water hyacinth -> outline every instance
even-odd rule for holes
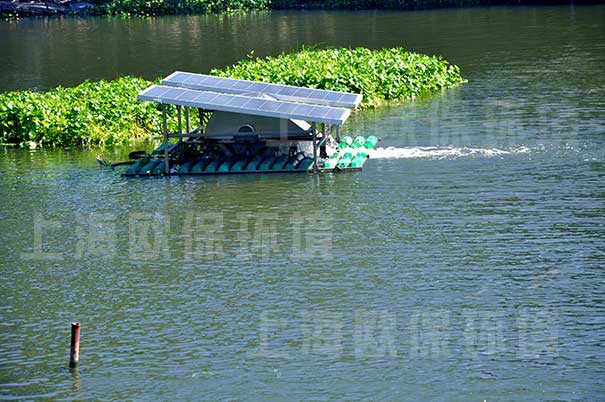
[[[58,87],[44,93],[28,91],[9,92],[0,94],[0,137],[3,143],[38,144],[57,146],[127,144],[136,139],[147,136],[152,132],[157,132],[161,126],[161,116],[156,106],[147,102],[136,101],[137,92],[152,84],[144,79],[131,77],[122,77],[112,81],[85,82],[73,88]]]
[[[155,103],[138,101],[136,97],[139,91],[159,81],[150,81],[133,77],[122,77],[112,81],[85,82],[73,88],[58,87],[45,93],[26,91],[0,93],[0,142],[25,145],[76,146],[101,146],[119,144],[130,144],[135,140],[161,134],[161,109]],[[459,68],[438,57],[407,52],[400,48],[376,50],[358,48],[354,49],[304,49],[298,52],[265,58],[250,58],[223,70],[212,70],[211,75],[331,90],[360,93],[365,96],[361,108],[374,107],[385,101],[408,99],[458,85],[465,81],[460,75]],[[176,128],[175,115],[171,112],[169,124],[172,129]]]
[[[394,48],[375,50],[364,48],[337,48],[325,50],[305,49],[298,52],[265,58],[250,58],[223,70],[213,70],[211,74],[219,76],[339,91],[361,93],[364,97],[361,108],[374,107],[385,101],[410,99],[420,95],[428,94],[463,83],[459,68],[438,57],[409,52],[402,48]]]

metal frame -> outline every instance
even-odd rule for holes
[[[176,105],[178,121],[178,133],[170,133],[168,130],[167,117],[166,104],[162,103],[162,120],[164,143],[164,152],[165,174],[170,176],[170,159],[169,138],[179,138],[179,144],[183,142],[183,139],[192,137],[198,132],[200,136],[204,134],[204,129],[202,125],[192,130],[190,127],[190,114],[189,107],[185,105],[185,132],[183,132],[182,121],[182,114],[181,110],[182,106]],[[318,129],[318,122],[312,122],[310,130],[306,131],[311,135],[311,139],[297,138],[293,141],[306,141],[311,140],[313,147],[313,171],[317,173],[325,170],[319,167],[318,152],[319,146],[327,140],[326,131],[326,123],[321,123],[321,129]],[[205,115],[206,109],[200,109],[199,114],[202,120],[205,121]],[[339,125],[336,125],[337,139],[339,142]],[[259,135],[266,134],[281,134],[270,132],[258,132]],[[203,142],[193,138],[190,143],[201,143]],[[231,140],[214,138],[210,140],[221,140],[228,143]],[[332,130],[333,126],[331,123],[328,128]],[[321,139],[317,136],[321,133]],[[216,173],[214,172],[203,172],[206,173]],[[271,172],[281,172],[272,170]],[[224,133],[227,134],[235,134],[233,133]],[[222,174],[227,172],[219,172]],[[290,170],[285,172],[292,172]]]
[[[314,162],[313,160],[314,168],[314,172],[318,172],[319,168],[317,154],[317,140],[316,123],[312,121],[312,126],[313,146],[313,152]]]
[[[191,131],[190,122],[190,108],[185,105],[185,131],[183,133],[181,105],[176,105],[178,121],[178,133],[170,133],[168,129],[166,105],[170,105],[162,103],[162,120],[164,143],[164,152],[165,174],[170,176],[170,159],[169,138],[179,138],[179,144],[183,142],[186,137],[190,139],[197,133],[203,136],[204,132],[203,124]],[[318,122],[311,122],[311,128],[306,132],[310,134],[313,147],[313,171],[316,173],[321,172],[326,170],[319,167],[318,152],[319,146],[327,140],[327,126],[331,131],[334,125],[326,125],[326,123],[321,123],[321,129],[318,129]],[[207,123],[205,113],[208,110],[199,108],[200,120]],[[336,125],[337,141],[340,141],[339,132],[340,125]],[[223,174],[228,172],[202,172],[205,174]],[[281,134],[270,132],[258,132],[259,135],[266,134]],[[203,143],[196,138],[190,141],[192,143]],[[230,140],[214,138],[210,140],[221,140],[228,143]],[[297,138],[293,141],[304,141],[310,139]],[[291,170],[281,171],[272,171],[269,172],[292,172]],[[253,172],[240,172],[243,173],[255,173]],[[257,173],[266,171],[256,171]],[[321,138],[317,137],[320,133]],[[227,134],[235,134],[233,133],[224,133]]]

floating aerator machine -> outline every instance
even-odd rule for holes
[[[348,93],[217,77],[176,71],[164,79],[161,85],[154,85],[138,93],[138,99],[162,104],[164,143],[150,154],[139,152],[130,153],[133,161],[124,176],[199,175],[213,174],[328,171],[361,169],[378,140],[375,136],[340,139],[339,130],[362,99],[361,95]],[[168,132],[166,108],[176,106],[178,121],[178,133]],[[200,123],[192,129],[191,120],[196,120]]]

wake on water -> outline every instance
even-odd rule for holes
[[[369,153],[370,158],[375,159],[394,159],[417,158],[453,159],[458,157],[475,156],[490,157],[521,153],[526,153],[531,150],[526,147],[519,147],[506,150],[495,148],[481,148],[459,147],[404,147],[406,148],[390,147],[385,148],[379,147]]]

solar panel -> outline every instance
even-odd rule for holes
[[[220,93],[157,85],[154,85],[138,93],[138,100],[154,101],[159,103],[193,107],[221,111],[280,118],[297,119],[332,124],[343,124],[351,114],[349,109],[299,103],[277,100],[270,100],[256,97],[234,94]]]
[[[336,107],[353,108],[357,107],[360,103],[362,99],[362,95],[350,93],[307,88],[285,85],[264,83],[252,81],[231,79],[177,71],[162,80],[162,85],[185,88],[204,91],[210,91],[237,94],[241,94],[254,92],[267,94],[272,96],[279,100],[321,105]]]

